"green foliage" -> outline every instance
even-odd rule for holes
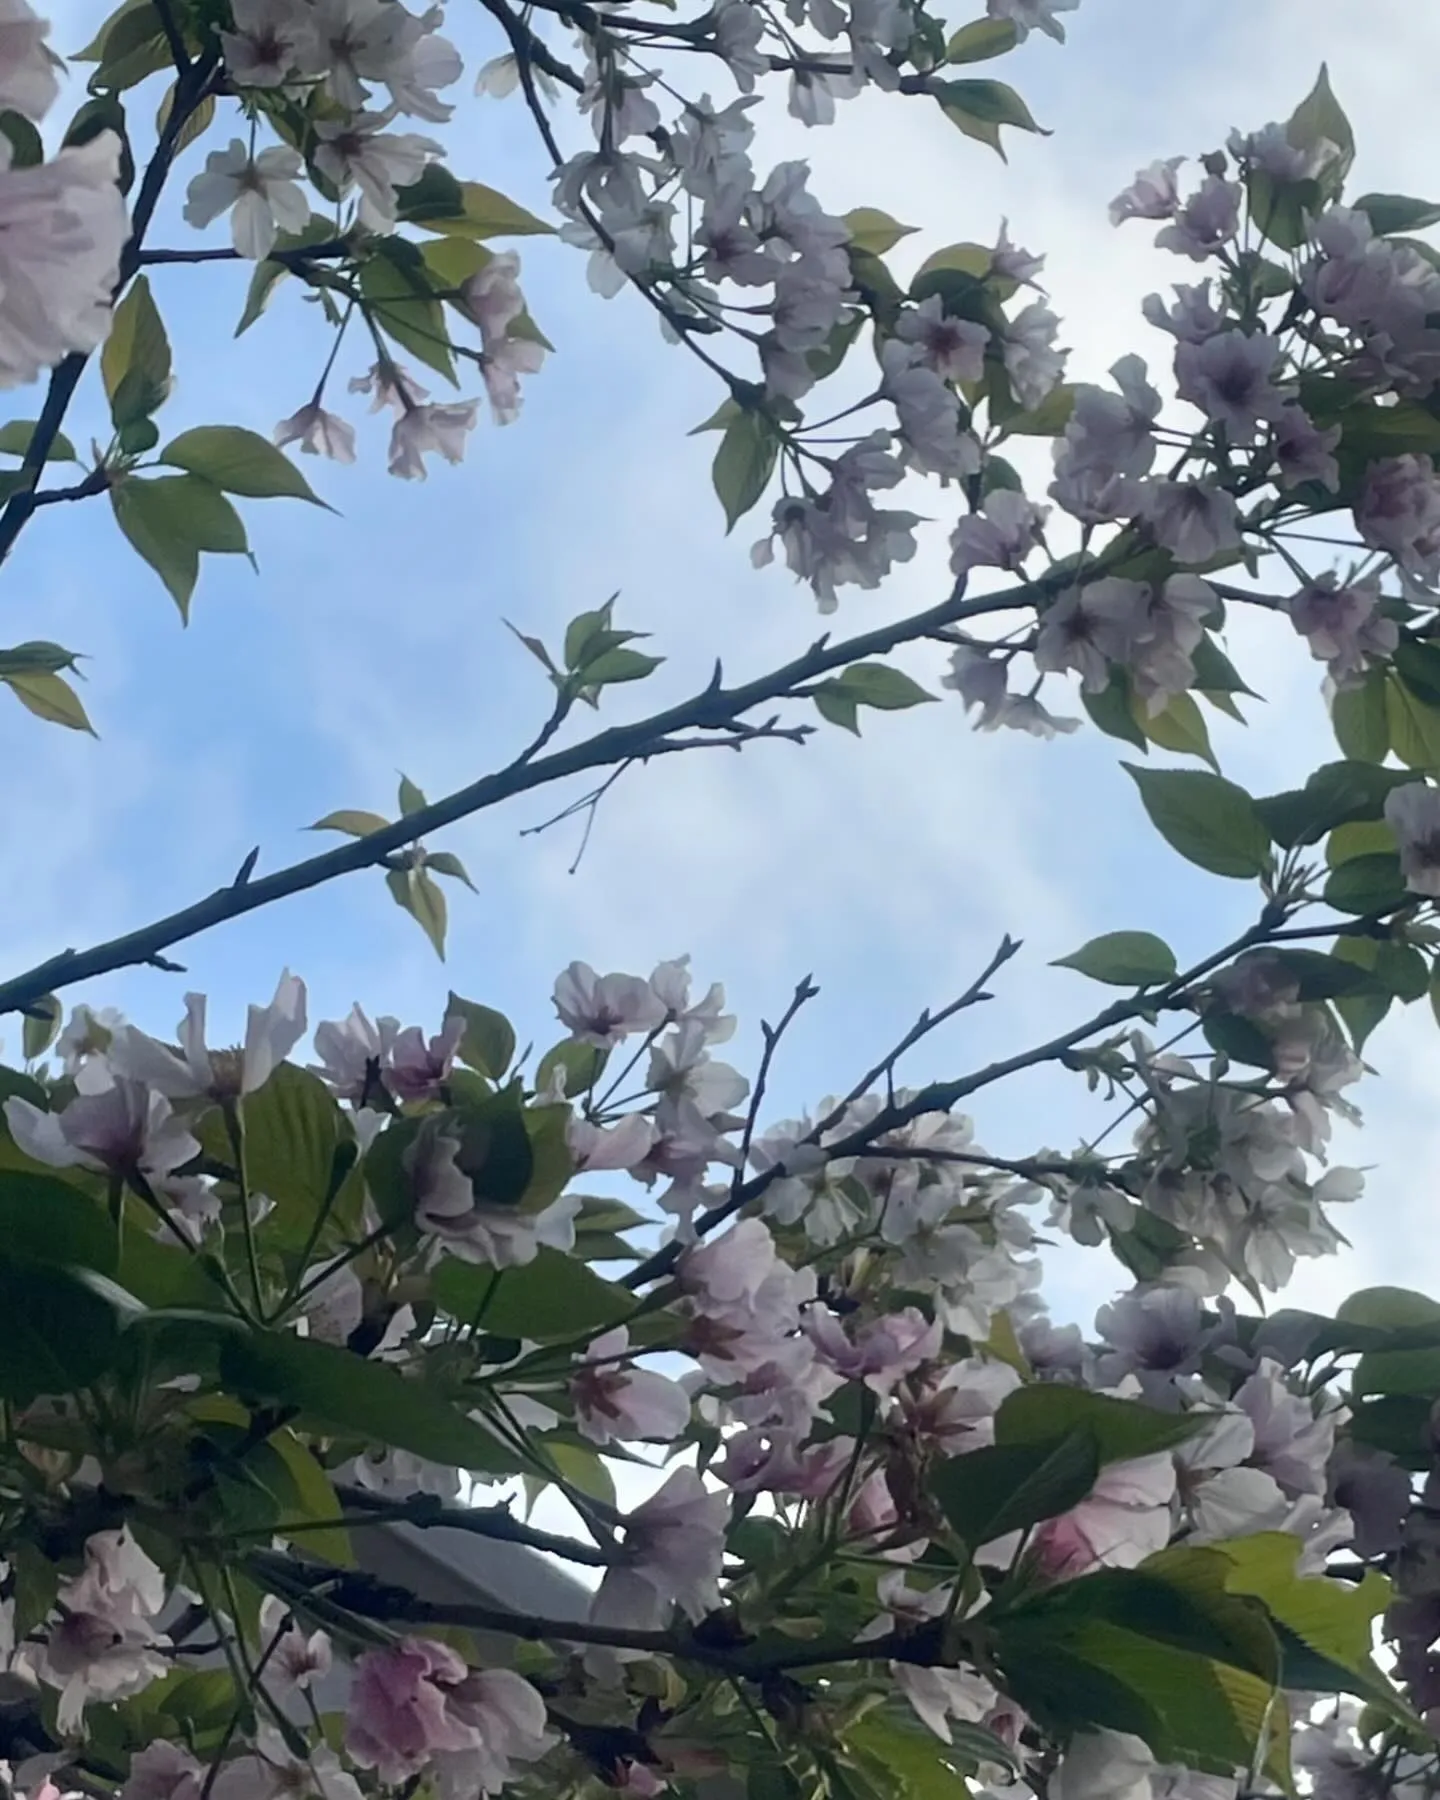
[[[811,696],[822,718],[859,736],[858,709],[863,706],[885,711],[902,710],[936,699],[901,670],[881,662],[864,662],[851,665],[838,676],[823,679],[811,689]]]
[[[0,1315],[5,1321],[5,1347],[0,1359],[0,1397],[27,1406],[41,1395],[63,1395],[88,1386],[106,1372],[115,1358],[119,1335],[118,1315],[109,1300],[69,1269],[22,1259],[7,1247],[0,1255]]]
[[[946,46],[946,62],[957,64],[987,60],[1007,52],[1016,46],[1018,35],[1014,22],[1004,18],[982,18],[962,27],[951,35]]]
[[[162,319],[152,297],[147,277],[138,274],[115,310],[111,329],[101,352],[102,379],[117,431],[151,416],[166,400],[171,386],[171,350]]]
[[[1000,134],[1001,128],[1006,125],[1041,135],[1049,135],[1036,122],[1022,98],[1006,84],[987,79],[935,80],[931,88],[946,117],[966,135],[991,147],[1005,160],[1005,153]]]
[[[517,1042],[514,1028],[503,1014],[489,1007],[461,998],[452,990],[449,995],[446,1008],[446,1020],[459,1017],[465,1024],[457,1055],[465,1064],[493,1081],[501,1081],[513,1061]]]
[[[1397,853],[1381,853],[1353,858],[1335,868],[1325,883],[1324,896],[1327,903],[1339,910],[1359,915],[1384,912],[1402,904],[1407,895]]]
[[[326,815],[308,828],[315,831],[324,830],[335,830],[354,837],[364,837],[386,828],[393,822],[375,813],[357,809],[340,809]]]
[[[399,191],[399,219],[436,234],[477,239],[553,233],[554,228],[499,192],[477,182],[459,181],[438,163],[429,164],[418,182]]]
[[[930,1490],[951,1528],[970,1546],[977,1549],[1007,1534],[1058,1516],[1079,1504],[1090,1492],[1102,1466],[1099,1445],[1093,1434],[1082,1427],[1032,1444],[991,1445],[944,1460],[933,1472]]]
[[[297,1408],[302,1421],[347,1440],[395,1447],[443,1465],[490,1475],[514,1472],[513,1456],[486,1430],[421,1380],[410,1380],[385,1363],[364,1359],[331,1345],[282,1333],[228,1334],[221,1352],[221,1372],[227,1387],[247,1401]]]
[[[26,420],[14,420],[0,427],[0,453],[22,458],[28,453],[37,422]],[[62,432],[56,431],[50,440],[45,459],[51,461],[75,462],[79,460],[70,439]]]
[[[1381,236],[1425,229],[1440,221],[1440,205],[1405,196],[1371,193],[1359,197],[1348,204],[1368,217],[1374,231]]]
[[[741,410],[727,423],[712,466],[712,482],[725,514],[728,531],[757,504],[768,486],[775,469],[782,441],[769,417],[757,408]]]
[[[443,309],[417,247],[404,238],[383,238],[359,268],[359,286],[368,316],[394,342],[455,385],[455,366]]]
[[[1217,775],[1196,771],[1151,770],[1124,764],[1138,786],[1144,808],[1161,836],[1186,859],[1215,874],[1243,880],[1265,873],[1271,862],[1270,836],[1252,798],[1240,787]]]
[[[1091,1434],[1102,1465],[1151,1455],[1183,1443],[1203,1428],[1203,1416],[1163,1413],[1131,1400],[1121,1400],[1084,1389],[1045,1384],[1023,1386],[1006,1397],[995,1415],[996,1445],[1036,1445],[1054,1442],[1075,1430]]]
[[[1052,966],[1070,968],[1099,981],[1127,987],[1147,986],[1173,980],[1178,972],[1174,953],[1162,939],[1145,931],[1118,931],[1096,937],[1067,957],[1056,959]]]
[[[448,910],[444,894],[421,863],[386,871],[386,884],[396,904],[412,916],[421,927],[441,960],[445,959],[445,943],[448,921]]]
[[[224,492],[250,498],[292,497],[323,505],[299,470],[271,442],[251,430],[234,426],[199,426],[183,432],[160,451],[158,460],[205,479]]]
[[[543,1245],[530,1263],[500,1271],[446,1257],[435,1269],[434,1297],[454,1318],[467,1322],[482,1320],[485,1330],[497,1336],[522,1338],[542,1343],[588,1338],[628,1319],[636,1311],[637,1298],[625,1288],[603,1279],[581,1261]]]
[[[1314,844],[1339,826],[1382,819],[1387,793],[1412,779],[1407,773],[1379,767],[1369,761],[1355,760],[1323,765],[1308,777],[1303,789],[1255,800],[1254,807],[1274,842],[1284,848]]]
[[[854,246],[875,256],[883,256],[905,237],[914,234],[916,228],[902,225],[880,209],[861,206],[842,215],[842,221],[850,232],[850,241]]]

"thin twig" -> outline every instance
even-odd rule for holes
[[[375,1515],[376,1524],[402,1520],[423,1529],[438,1527],[458,1530],[496,1541],[515,1543],[577,1563],[603,1568],[609,1560],[600,1548],[533,1527],[514,1517],[507,1507],[469,1508],[444,1505],[435,1495],[417,1494],[395,1500],[352,1485],[336,1484],[337,1498],[349,1508]]]

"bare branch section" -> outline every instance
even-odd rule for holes
[[[959,589],[938,606],[836,644],[822,638],[795,660],[746,684],[729,689],[716,682],[667,710],[631,724],[609,728],[577,744],[538,758],[527,752],[511,764],[375,832],[261,878],[226,884],[192,905],[121,936],[84,950],[68,949],[0,985],[0,1013],[23,1010],[44,995],[99,975],[134,966],[168,966],[160,959],[169,948],[228,921],[356,871],[385,865],[387,858],[420,839],[517,796],[576,775],[636,761],[678,746],[670,742],[678,732],[728,733],[705,742],[733,742],[781,734],[744,725],[744,714],[795,696],[796,690],[819,676],[930,636],[937,628],[969,618],[1032,607],[1072,577],[1049,575],[995,594],[967,599]],[[3,550],[3,520],[0,516],[0,554]]]

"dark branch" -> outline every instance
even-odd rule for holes
[[[782,668],[733,689],[707,689],[652,718],[608,729],[583,742],[527,762],[515,762],[376,832],[237,887],[229,883],[184,909],[102,944],[83,950],[67,950],[0,985],[0,1013],[18,1010],[40,996],[101,974],[150,961],[164,950],[227,921],[358,870],[383,865],[387,857],[418,840],[485,809],[558,780],[643,757],[674,732],[723,729],[750,710],[773,702],[807,680],[865,658],[884,654],[958,619],[1027,607],[1072,576],[1064,573],[1025,583],[1003,593],[967,599],[958,594],[924,612],[845,641],[813,648]]]
[[[402,1520],[421,1528],[446,1527],[497,1541],[515,1543],[580,1564],[602,1567],[609,1561],[600,1549],[564,1536],[543,1531],[518,1520],[503,1506],[479,1509],[444,1505],[434,1495],[418,1494],[396,1501],[351,1485],[337,1484],[336,1495],[347,1508],[372,1514],[376,1524]]]

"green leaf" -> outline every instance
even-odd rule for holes
[[[853,1755],[857,1751],[890,1777],[894,1790],[909,1800],[969,1800],[969,1786],[954,1764],[975,1759],[965,1757],[960,1745],[942,1743],[932,1732],[905,1726],[877,1709],[867,1712],[844,1732],[845,1745]],[[997,1738],[998,1751],[985,1759],[1010,1767],[1011,1757]],[[768,1800],[752,1786],[749,1791],[749,1800]],[[839,1795],[850,1791],[836,1782],[831,1790]],[[980,1728],[985,1737],[994,1736]]]
[[[946,46],[945,62],[957,64],[987,60],[1010,51],[1018,43],[1018,33],[1014,21],[1004,18],[983,18],[974,21],[953,33]]]
[[[36,167],[44,158],[44,145],[36,126],[22,113],[7,109],[0,111],[0,134],[8,143],[10,154],[10,166],[16,168]]]
[[[310,1448],[286,1427],[272,1434],[268,1442],[283,1463],[298,1506],[288,1515],[310,1523],[339,1518],[343,1511],[331,1480]],[[355,1558],[347,1530],[339,1525],[327,1530],[308,1529],[294,1537],[301,1550],[341,1567],[355,1567]]]
[[[554,229],[508,197],[478,182],[459,182],[439,163],[430,164],[417,184],[398,190],[399,218],[433,233],[474,238],[553,234]]]
[[[22,1035],[22,1050],[26,1061],[33,1061],[42,1056],[58,1036],[64,1015],[64,1006],[53,993],[39,997],[28,1006],[23,1016]],[[0,1197],[0,1209],[4,1198]],[[8,1236],[2,1239],[9,1243]]]
[[[622,647],[617,647],[606,651],[584,664],[580,672],[587,687],[610,685],[647,678],[666,659]]]
[[[0,1244],[8,1257],[58,1266],[80,1265],[111,1276],[117,1271],[119,1250],[116,1230],[100,1203],[57,1177],[6,1169],[0,1172]]]
[[[119,10],[104,37],[103,50],[98,59],[100,65],[91,78],[91,88],[122,92],[172,64],[168,40],[157,8],[148,0],[140,0],[139,5]]]
[[[440,959],[444,960],[447,923],[447,906],[443,892],[421,866],[387,871],[386,882],[395,901],[419,923]]]
[[[1440,707],[1440,646],[1428,641],[1419,641],[1407,638],[1400,641],[1391,663],[1404,686],[1421,702],[1433,708]]]
[[[45,721],[96,735],[82,703],[72,687],[59,674],[45,673],[2,675],[1,679],[28,710]]]
[[[1404,1708],[1391,1684],[1375,1665],[1371,1654],[1375,1621],[1390,1600],[1390,1583],[1370,1569],[1358,1584],[1296,1573],[1300,1541],[1287,1533],[1271,1531],[1213,1546],[1232,1566],[1226,1582],[1227,1592],[1260,1600],[1282,1633],[1283,1681],[1287,1687],[1350,1693],[1379,1702],[1394,1714]]]
[[[1169,1449],[1193,1436],[1205,1424],[1201,1415],[1166,1414],[1135,1401],[1117,1399],[1083,1389],[1036,1383],[1017,1389],[1005,1398],[996,1414],[996,1444],[1005,1445],[1052,1444],[1076,1429],[1090,1432],[1096,1443],[1102,1465],[1138,1458]]]
[[[322,1079],[291,1062],[281,1062],[262,1087],[244,1096],[240,1104],[244,1123],[247,1171],[251,1192],[264,1194],[274,1204],[261,1229],[289,1249],[303,1247],[314,1221],[331,1195],[339,1147],[352,1139],[343,1112]],[[206,1146],[223,1161],[231,1161],[229,1141],[221,1125]]]
[[[1338,910],[1358,915],[1385,912],[1403,904],[1408,896],[1397,853],[1360,856],[1341,864],[1332,871],[1324,885],[1325,902]]]
[[[357,838],[361,838],[388,827],[393,822],[378,814],[358,809],[340,809],[326,815],[307,829],[315,831],[324,830],[336,830]]]
[[[1247,792],[1217,774],[1184,770],[1152,770],[1124,764],[1137,784],[1146,811],[1163,838],[1187,860],[1218,875],[1245,880],[1268,870],[1271,859],[1269,835]]]
[[[1004,436],[1037,436],[1049,438],[1060,436],[1064,431],[1073,412],[1076,396],[1076,387],[1062,382],[1056,384],[1035,408],[1007,413],[1003,420],[998,420]]]
[[[1303,1002],[1325,1001],[1372,990],[1376,983],[1361,968],[1340,957],[1342,947],[1357,940],[1341,938],[1331,954],[1295,948],[1267,948],[1260,953],[1267,962],[1275,962],[1292,976],[1298,984],[1298,999]]]
[[[461,860],[451,852],[427,852],[425,859],[424,868],[432,872],[450,878],[459,880],[473,892],[479,891],[469,876]]]
[[[828,722],[859,735],[858,712],[857,702],[834,683],[826,682],[817,686],[812,696],[818,712]]]
[[[996,1444],[946,1459],[935,1468],[930,1481],[931,1491],[951,1527],[974,1550],[1012,1532],[1058,1516],[1080,1503],[1092,1489],[1101,1467],[1099,1444],[1091,1432],[1082,1426],[1058,1438],[1023,1444]]]
[[[1348,759],[1382,763],[1391,749],[1386,699],[1387,676],[1382,666],[1371,668],[1358,686],[1341,690],[1335,694],[1331,707],[1332,723],[1338,744]]]
[[[1173,980],[1178,972],[1174,953],[1161,938],[1145,931],[1117,931],[1092,939],[1071,955],[1054,961],[1051,966],[1070,968],[1099,981],[1127,987],[1147,986]]]
[[[37,421],[15,420],[0,426],[0,453],[23,458],[27,453],[37,425]],[[79,462],[74,447],[68,437],[57,431],[53,436],[46,460],[56,461]]]
[[[452,990],[448,997],[445,1020],[457,1017],[463,1020],[465,1029],[457,1053],[461,1062],[497,1083],[509,1068],[515,1053],[517,1040],[513,1027],[505,1016],[492,1008],[461,998]]]
[[[636,1311],[637,1299],[628,1289],[606,1280],[571,1255],[542,1246],[532,1262],[503,1271],[499,1283],[494,1283],[495,1271],[451,1257],[442,1258],[431,1281],[434,1297],[454,1318],[467,1321],[475,1317],[493,1283],[494,1291],[483,1311],[484,1328],[492,1334],[549,1343],[592,1336],[626,1320]]]
[[[1365,984],[1361,992],[1337,997],[1335,1008],[1350,1035],[1356,1053],[1361,1052],[1367,1039],[1389,1013],[1393,998],[1378,974],[1380,944],[1373,938],[1347,937],[1336,942],[1332,955],[1338,964],[1353,967]]]
[[[605,1069],[609,1056],[607,1049],[566,1039],[556,1045],[541,1058],[536,1070],[535,1083],[537,1090],[547,1090],[557,1070],[565,1071],[565,1096],[573,1099],[591,1090]]]
[[[1405,196],[1373,193],[1359,197],[1348,204],[1367,216],[1375,233],[1382,236],[1394,233],[1421,230],[1440,222],[1440,205]]]
[[[189,604],[198,574],[199,552],[192,539],[181,527],[175,515],[173,493],[156,481],[130,477],[110,489],[110,498],[116,522],[133,548],[158,574],[180,610],[182,618],[188,622]]]
[[[904,672],[888,664],[879,662],[861,662],[849,666],[835,680],[835,686],[858,704],[881,710],[902,710],[932,701],[936,698]]]
[[[191,105],[175,138],[175,153],[178,154],[195,142],[208,130],[214,119],[217,100],[212,92]],[[176,95],[176,83],[172,82],[158,107],[156,117],[156,133],[161,134],[166,130]]]
[[[1142,731],[1151,742],[1175,753],[1198,756],[1219,772],[1205,721],[1193,696],[1187,692],[1173,695],[1161,712],[1153,714],[1135,697],[1136,719]]]
[[[322,504],[302,474],[282,452],[258,433],[236,426],[199,426],[182,433],[161,450],[158,460],[208,480],[225,492],[251,498],[292,497]]]
[[[371,317],[389,337],[425,364],[455,384],[456,377],[444,311],[417,253],[412,262],[386,250],[390,244],[414,251],[405,239],[382,240],[382,247],[359,267],[359,286]]]
[[[1322,63],[1315,86],[1293,113],[1285,128],[1286,137],[1294,147],[1304,150],[1314,150],[1327,140],[1341,152],[1340,156],[1324,173],[1320,187],[1327,198],[1333,198],[1340,190],[1356,153],[1352,126],[1330,87],[1327,65]]]
[[[225,554],[248,554],[248,541],[243,522],[232,504],[214,483],[198,475],[187,475],[149,478],[145,484],[158,505],[162,501],[172,521],[176,534],[189,540],[198,551]]]
[[[393,1367],[313,1339],[259,1332],[228,1335],[221,1351],[221,1372],[226,1386],[246,1399],[297,1407],[307,1420],[343,1436],[402,1449],[428,1460],[482,1474],[512,1473],[514,1458],[492,1435],[420,1380],[404,1377]]]
[[[252,326],[265,310],[277,284],[293,272],[283,263],[269,256],[256,264],[251,276],[243,309],[234,334],[237,338]],[[286,251],[333,240],[335,234],[333,224],[321,218],[312,220],[298,233],[278,232],[274,248],[278,251]]]
[[[1343,1323],[1389,1330],[1440,1325],[1440,1302],[1421,1292],[1383,1285],[1359,1290],[1342,1301],[1336,1312],[1336,1318]]]
[[[900,224],[889,215],[879,209],[861,206],[842,215],[842,223],[848,228],[851,244],[876,256],[883,256],[906,236],[914,234],[916,228]]]
[[[428,805],[426,797],[416,784],[402,773],[399,780],[397,802],[402,816],[407,817],[424,810]]]
[[[1313,844],[1340,825],[1381,820],[1388,792],[1412,779],[1411,775],[1358,760],[1325,764],[1309,776],[1303,789],[1256,800],[1255,807],[1275,842],[1285,848]]]
[[[1332,868],[1361,855],[1395,852],[1397,846],[1393,830],[1382,820],[1352,823],[1336,827],[1329,835],[1326,845],[1326,861]]]
[[[26,1406],[42,1395],[64,1395],[90,1385],[110,1368],[117,1351],[119,1328],[114,1308],[83,1281],[65,1270],[0,1254],[0,1315],[5,1321],[4,1351],[0,1356],[0,1397]]]
[[[1411,769],[1429,771],[1440,768],[1440,710],[1425,705],[1392,671],[1387,677],[1384,692],[1390,743],[1395,755]]]
[[[768,485],[776,465],[781,441],[769,419],[754,409],[744,411],[727,425],[713,462],[712,481],[725,513],[728,531],[757,504]]]
[[[1132,701],[1132,692],[1127,673],[1123,668],[1113,666],[1108,687],[1097,692],[1081,691],[1082,704],[1094,724],[1107,735],[1129,743],[1148,754],[1148,740],[1137,722]]]
[[[116,427],[155,411],[168,395],[171,373],[171,352],[163,321],[154,303],[147,278],[142,274],[136,276],[114,312],[111,328],[101,352],[102,377]]]
[[[955,81],[932,81],[931,89],[947,118],[965,134],[994,148],[1004,161],[1005,155],[1000,136],[1000,127],[1007,125],[1042,135],[1049,135],[1035,121],[1021,97],[1007,85],[993,80],[967,79]]]

